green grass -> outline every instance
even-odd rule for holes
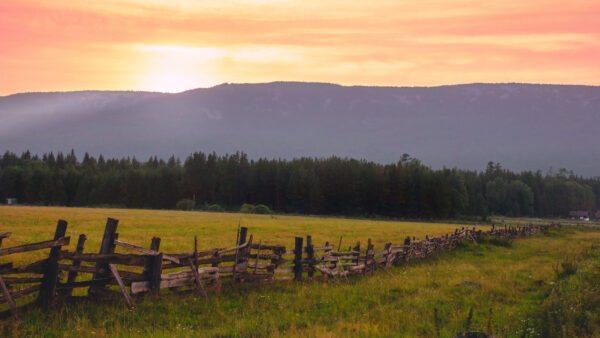
[[[490,323],[497,335],[510,337],[533,336],[539,332],[539,319],[557,307],[576,304],[583,296],[581,289],[597,297],[583,281],[589,279],[589,274],[600,265],[600,230],[587,228],[563,230],[513,241],[508,245],[490,240],[478,244],[466,243],[455,250],[417,263],[378,271],[362,276],[325,282],[280,282],[259,286],[244,285],[234,288],[224,287],[220,293],[211,293],[208,300],[164,291],[160,299],[145,298],[136,300],[137,308],[129,311],[122,302],[100,303],[85,302],[60,306],[50,313],[35,309],[24,314],[24,324],[18,331],[11,320],[0,323],[0,336],[278,336],[436,336],[451,337],[464,328],[469,312],[472,308],[471,329],[486,331]],[[433,235],[455,229],[456,225],[358,221],[296,217],[246,215],[137,210],[70,209],[65,208],[0,208],[0,231],[11,231],[21,239],[43,240],[52,232],[56,218],[63,217],[70,222],[70,233],[86,232],[90,238],[102,235],[103,218],[110,216],[121,219],[120,238],[147,245],[151,236],[161,234],[166,246],[167,240],[188,243],[190,236],[204,229],[205,239],[209,233],[229,232],[229,239],[220,242],[217,235],[201,247],[219,246],[232,243],[238,216],[258,238],[290,245],[294,235],[312,234],[317,241],[336,240],[340,233],[348,234],[348,242],[369,236],[383,243],[386,238],[397,238],[399,243],[407,234]],[[576,260],[578,267],[573,274],[561,275],[562,264],[567,256]],[[583,319],[567,319],[559,321],[566,332]],[[593,325],[594,317],[590,315],[586,318],[593,336],[600,334]],[[19,234],[18,223],[28,229],[29,235]],[[559,286],[562,297],[552,296]],[[148,234],[144,228],[162,231]],[[143,228],[136,231],[133,224]]]
[[[107,217],[119,219],[118,231],[120,240],[145,247],[148,247],[153,236],[161,237],[161,249],[167,252],[193,252],[194,236],[198,236],[198,248],[203,249],[230,247],[235,243],[238,221],[249,229],[249,233],[254,235],[255,241],[262,240],[264,244],[284,244],[291,250],[294,244],[294,237],[311,235],[315,245],[319,246],[328,241],[337,245],[342,235],[342,248],[352,246],[358,241],[365,243],[368,238],[372,238],[375,246],[382,248],[386,242],[402,243],[407,235],[419,237],[447,234],[460,226],[456,224],[361,220],[299,216],[263,215],[249,214],[160,210],[82,208],[9,206],[0,206],[0,232],[11,231],[12,236],[2,242],[3,247],[52,239],[58,218],[68,221],[67,235],[72,237],[70,249],[74,249],[78,234],[87,234],[86,252],[98,252]],[[48,253],[39,251],[39,257],[44,257]]]

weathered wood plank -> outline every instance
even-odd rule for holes
[[[195,278],[192,276],[189,277],[176,279],[164,280],[160,282],[160,289],[186,286],[190,286],[195,284]],[[151,283],[147,281],[142,281],[138,282],[133,282],[131,285],[131,290],[132,294],[135,294],[143,292],[151,291]],[[203,279],[218,280],[220,276],[216,275],[208,275],[202,278]]]
[[[201,292],[206,300],[207,294],[201,282],[197,267],[194,264],[192,259],[189,259],[189,264],[195,280],[197,288],[196,289],[196,293]]]
[[[127,303],[130,308],[134,308],[134,304],[133,300],[129,294],[120,276],[116,267],[112,264],[108,264],[108,266],[113,276],[117,282],[125,299]]]
[[[148,249],[143,248],[129,243],[117,240],[115,240],[115,245],[116,245],[136,251],[143,253],[148,255],[155,256],[159,254],[159,252],[154,250]],[[166,254],[163,253],[163,259],[166,260],[170,261],[176,264],[180,264],[180,260],[176,257],[170,256]]]
[[[63,246],[64,245],[68,245],[70,241],[70,237],[64,237],[52,240],[35,243],[29,244],[13,247],[8,248],[0,249],[0,256],[31,251]]]
[[[6,284],[6,285],[17,284],[23,284],[40,283],[43,279],[44,278],[36,277],[3,277]]]
[[[77,260],[87,262],[96,262],[98,267],[105,270],[101,271],[108,271],[107,266],[108,263],[133,266],[144,266],[152,256],[146,255],[124,254],[113,253],[103,254],[84,253],[80,254],[71,252],[62,251],[60,255],[60,259]]]

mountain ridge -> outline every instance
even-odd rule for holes
[[[326,83],[277,81],[257,84],[225,84],[175,93],[124,91],[91,91],[23,93],[0,97],[0,150],[41,152],[74,150],[107,156],[167,157],[173,154],[182,158],[195,151],[230,153],[240,150],[252,157],[287,158],[306,156],[320,157],[333,155],[358,158],[384,163],[396,162],[405,152],[434,167],[455,167],[469,169],[483,169],[488,161],[499,162],[513,170],[545,170],[565,167],[583,175],[598,177],[600,170],[597,130],[600,125],[600,86],[515,83],[479,83],[425,87],[348,86]]]

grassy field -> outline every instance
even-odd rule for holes
[[[557,336],[581,335],[576,327],[583,327],[589,336],[600,335],[599,299],[600,231],[592,228],[572,228],[514,241],[505,247],[490,243],[466,244],[453,251],[421,262],[379,271],[364,276],[328,282],[278,282],[261,286],[224,287],[220,293],[210,294],[208,300],[166,291],[159,299],[137,299],[137,309],[128,310],[122,302],[65,304],[50,313],[34,310],[24,314],[24,325],[18,331],[12,321],[0,322],[0,336],[325,336],[435,336],[450,337],[469,326],[471,330],[492,331],[503,337],[538,336],[542,331],[544,318],[560,324],[551,330]],[[317,242],[336,241],[342,233],[346,244],[372,237],[380,245],[388,239],[399,243],[407,234],[421,237],[453,231],[456,225],[420,223],[388,222],[307,217],[295,217],[138,210],[4,207],[0,211],[0,231],[13,231],[13,237],[5,246],[48,239],[58,218],[69,221],[69,234],[86,233],[90,239],[88,250],[96,252],[107,215],[119,219],[120,238],[146,246],[152,236],[162,236],[165,249],[192,249],[191,235],[198,234],[202,248],[228,246],[234,241],[238,218],[257,237],[269,242],[291,244],[294,236],[311,234]],[[577,268],[567,274],[565,262]],[[556,315],[558,309],[564,309],[565,313]]]
[[[368,238],[372,238],[376,246],[383,247],[386,242],[402,243],[407,235],[423,238],[427,235],[441,235],[452,231],[461,225],[453,224],[358,220],[352,219],[230,213],[197,212],[162,210],[109,209],[52,207],[0,206],[0,232],[11,231],[12,235],[2,243],[4,247],[51,239],[58,219],[65,219],[68,223],[67,235],[72,237],[71,249],[75,246],[77,235],[82,233],[87,235],[86,248],[88,252],[97,252],[101,241],[107,216],[119,220],[118,232],[120,239],[146,248],[154,236],[161,237],[161,250],[175,252],[193,251],[194,235],[198,236],[199,249],[230,247],[235,243],[238,220],[241,225],[249,228],[249,234],[253,234],[256,241],[261,240],[266,244],[284,244],[291,250],[294,244],[294,237],[311,235],[315,244],[320,245],[328,241],[337,245],[341,235],[345,247],[352,245],[358,240],[365,243]]]

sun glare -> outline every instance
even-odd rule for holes
[[[213,48],[205,48],[174,46],[136,46],[135,49],[143,54],[141,56],[143,68],[138,79],[138,86],[147,90],[174,93],[200,87],[208,87],[214,85],[215,81],[211,76],[215,60],[222,54],[220,50]]]

